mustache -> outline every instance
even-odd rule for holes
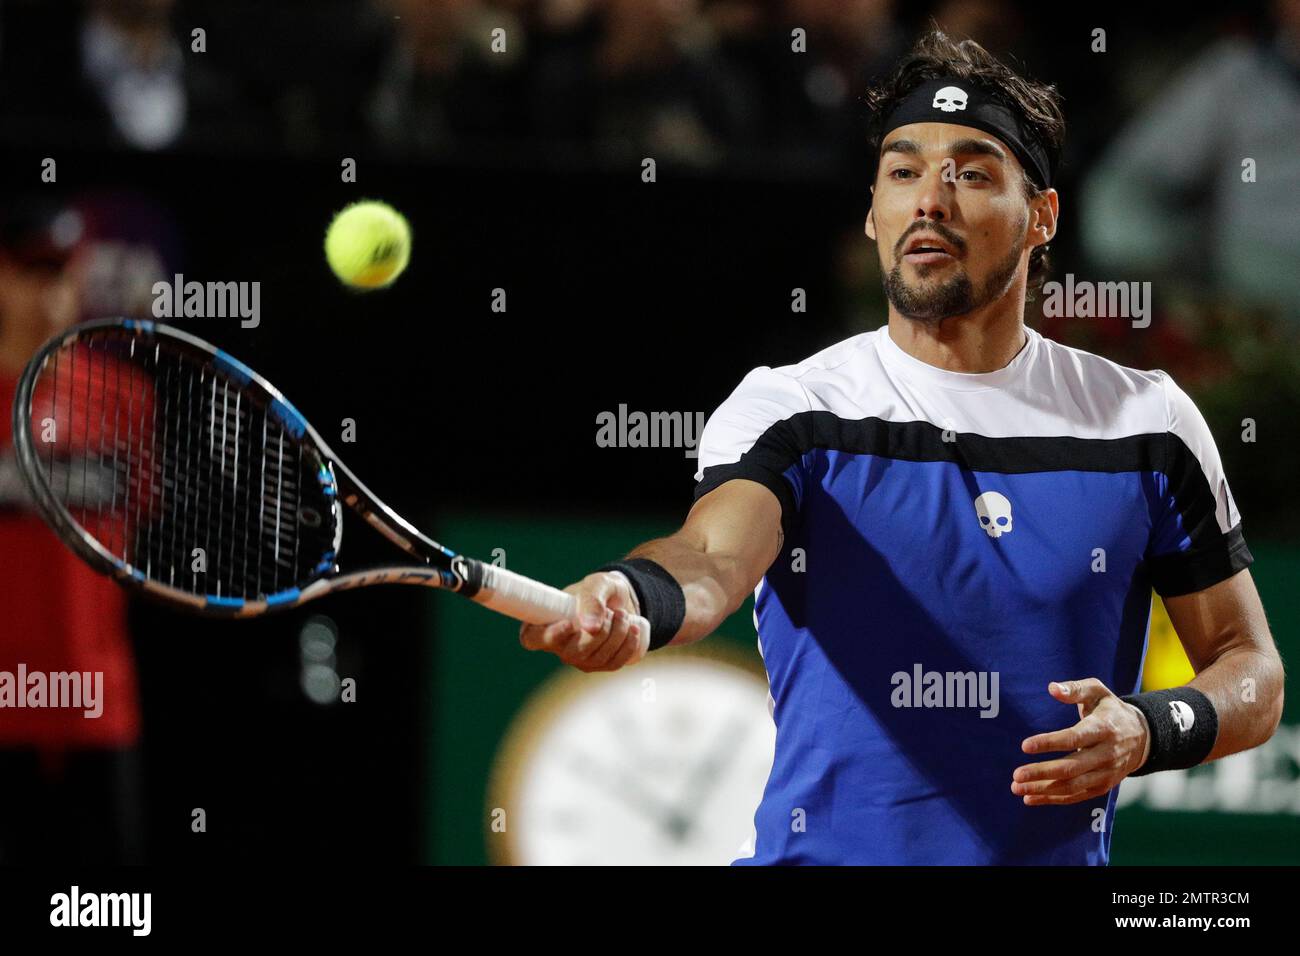
[[[942,223],[935,221],[922,220],[917,222],[902,235],[896,244],[895,251],[896,257],[901,256],[906,244],[914,234],[924,231],[934,233],[947,242],[959,253],[964,252],[966,244],[963,240]]]

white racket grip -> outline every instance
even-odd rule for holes
[[[497,612],[526,623],[542,625],[576,617],[577,609],[576,598],[572,595],[495,565],[483,564],[483,579],[479,592],[474,597],[475,601]],[[649,646],[650,630],[648,621],[640,616],[633,616],[632,623],[644,648]]]

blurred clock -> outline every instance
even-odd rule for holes
[[[542,687],[515,720],[498,753],[489,789],[488,840],[490,857],[497,863],[536,865],[723,865],[752,854],[753,816],[772,764],[775,730],[769,713],[767,680],[758,668],[735,664],[687,649],[660,651],[635,666],[603,675],[564,670]]]

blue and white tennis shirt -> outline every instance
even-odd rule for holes
[[[774,763],[755,821],[754,864],[1105,864],[1117,792],[1075,805],[1027,807],[1009,788],[1015,766],[1049,757],[1022,754],[1024,738],[1075,724],[1078,710],[1049,696],[1049,681],[1097,677],[1118,695],[1138,690],[1154,589],[1165,597],[1206,589],[1252,562],[1212,435],[1192,401],[1163,371],[1135,371],[1027,331],[1027,342],[1008,366],[989,373],[958,373],[933,367],[903,352],[884,327],[845,340],[794,366],[753,369],[709,420],[700,444],[697,498],[734,478],[755,480],[773,491],[783,507],[784,547],[756,590],[755,616],[777,731]]]

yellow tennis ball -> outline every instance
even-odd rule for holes
[[[410,257],[411,233],[406,219],[392,207],[383,202],[366,200],[353,203],[336,214],[327,231],[325,239],[325,255],[331,270],[346,285],[361,289],[374,289],[390,285],[405,268]]]

